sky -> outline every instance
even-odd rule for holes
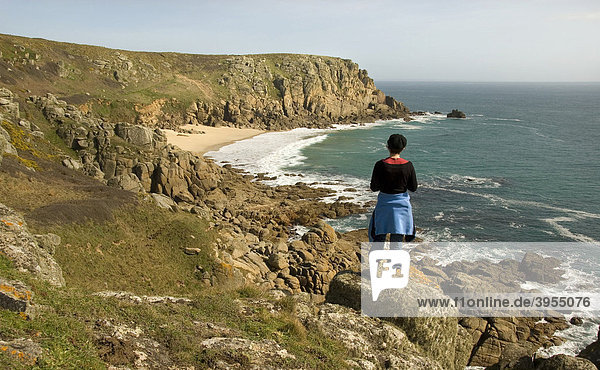
[[[377,81],[534,81],[579,82],[600,81],[600,0],[468,0],[419,0],[415,1],[393,0],[266,0],[246,1],[224,0],[198,1],[156,1],[18,0],[12,1],[0,0],[0,33],[103,46],[127,50],[166,51],[206,54],[301,53],[343,57],[354,60]]]

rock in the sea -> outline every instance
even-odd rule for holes
[[[452,112],[448,113],[447,116],[449,118],[466,118],[466,117],[465,113],[457,109],[453,109]]]
[[[570,323],[573,325],[579,326],[583,324],[583,319],[579,317],[573,317],[570,319]]]

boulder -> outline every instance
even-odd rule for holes
[[[558,354],[546,359],[539,358],[534,361],[535,370],[597,370],[597,367],[590,361],[584,358],[575,357],[562,354]]]
[[[289,266],[289,263],[287,258],[288,257],[281,253],[272,253],[269,257],[267,261],[267,264],[272,271],[278,271],[283,269]]]
[[[447,117],[450,118],[466,118],[466,117],[465,113],[459,110],[455,109],[454,109],[449,113],[448,112]]]
[[[286,367],[291,361],[295,360],[295,356],[289,353],[276,342],[270,339],[254,340],[244,338],[218,337],[214,337],[204,340],[200,343],[202,348],[211,355],[211,362],[209,367],[213,369],[223,369],[242,368],[241,364],[243,364],[243,368],[254,369],[273,369]]]
[[[561,261],[553,257],[543,257],[535,253],[527,252],[518,267],[519,271],[525,273],[525,280],[546,283],[556,283],[562,280],[562,276],[565,272],[564,270],[556,268],[561,265]]]
[[[359,273],[348,271],[337,273],[330,283],[329,290],[326,295],[326,302],[333,303],[356,309],[355,310],[360,311],[361,307],[361,277]]]
[[[1,353],[4,353],[9,356],[12,356],[24,364],[30,366],[36,365],[39,356],[43,354],[43,350],[39,344],[34,342],[30,339],[21,338],[9,341],[4,341],[0,340],[0,355],[5,355]]]
[[[115,134],[130,143],[139,146],[144,146],[153,145],[154,131],[150,128],[138,125],[133,125],[126,123],[117,123],[115,126]]]
[[[5,153],[6,153],[14,155],[18,155],[18,153],[16,149],[12,144],[11,142],[11,138],[7,131],[2,127],[0,125],[0,157]],[[0,121],[2,119],[1,115],[0,117]]]
[[[595,365],[600,368],[600,330],[599,328],[598,336],[597,340],[590,344],[577,355],[579,357],[584,358],[591,361]]]
[[[32,290],[20,281],[12,280],[7,280],[0,277],[0,308],[11,311],[16,312],[24,313],[28,311],[30,306],[33,295]]]
[[[135,192],[144,192],[144,189],[137,176],[131,173],[115,176],[109,179],[107,183],[110,186],[116,187],[125,190]]]
[[[74,170],[78,170],[82,168],[82,165],[80,161],[74,159],[69,157],[69,158],[64,159],[62,162],[63,165],[68,168]]]
[[[169,197],[162,194],[153,193],[149,193],[152,200],[156,203],[158,207],[165,209],[173,210],[173,211],[177,209],[177,204]]]
[[[0,253],[10,260],[15,268],[19,270],[32,273],[35,276],[56,286],[64,286],[65,282],[62,274],[62,270],[46,248],[41,247],[35,236],[30,233],[23,218],[11,209],[0,203]]]

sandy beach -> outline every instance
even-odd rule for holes
[[[184,133],[179,133],[172,130],[163,130],[167,137],[168,143],[179,147],[184,150],[199,154],[203,154],[210,151],[217,150],[221,147],[228,144],[255,136],[265,132],[266,131],[255,129],[245,129],[226,127],[219,127],[201,126],[187,125],[180,128],[197,132],[192,134]]]

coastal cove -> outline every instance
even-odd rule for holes
[[[363,69],[349,59],[301,54],[211,55],[125,51],[0,34],[0,368],[251,368],[336,369],[341,368],[456,369],[521,365],[536,369],[583,366],[591,369],[599,363],[598,309],[572,315],[502,312],[469,317],[454,309],[452,314],[366,316],[362,310],[364,286],[366,227],[376,196],[367,190],[373,163],[386,155],[384,142],[391,132],[402,132],[409,140],[404,156],[415,164],[420,186],[413,198],[419,240],[459,242],[437,246],[406,244],[411,266],[402,299],[414,306],[425,293],[445,297],[457,292],[588,293],[600,301],[597,210],[598,172],[592,158],[597,157],[598,86],[525,85],[384,83],[380,89]],[[467,113],[465,119],[450,119],[444,114],[412,114],[402,101],[407,99],[415,110],[448,112],[457,108]],[[528,246],[469,245],[468,241],[542,241]],[[544,242],[587,242],[550,249]]]
[[[428,241],[459,241],[572,242],[596,243],[600,238],[599,219],[600,167],[593,159],[600,155],[599,146],[600,109],[594,104],[600,99],[600,84],[518,84],[382,82],[377,85],[415,110],[448,112],[457,106],[468,114],[465,120],[449,119],[439,113],[413,117],[413,121],[392,120],[360,125],[341,125],[331,129],[297,129],[287,132],[267,133],[206,154],[218,163],[227,164],[253,174],[261,174],[262,182],[272,185],[292,185],[299,182],[336,191],[324,199],[329,202],[340,199],[372,208],[376,197],[367,189],[373,163],[386,155],[385,140],[390,133],[403,133],[408,139],[408,147],[401,155],[415,164],[420,184],[418,191],[412,197],[416,225],[422,229],[419,236]],[[562,289],[598,291],[600,271],[600,251],[594,244],[585,250],[565,250],[560,252],[568,282]],[[519,260],[525,252],[518,250],[475,250],[466,248],[433,251],[428,255],[444,265],[457,261],[479,258],[497,261],[510,256]],[[595,326],[589,325],[586,330],[567,333],[571,341],[556,351],[573,354],[595,338]],[[339,232],[366,228],[370,216],[369,212],[327,221]]]

